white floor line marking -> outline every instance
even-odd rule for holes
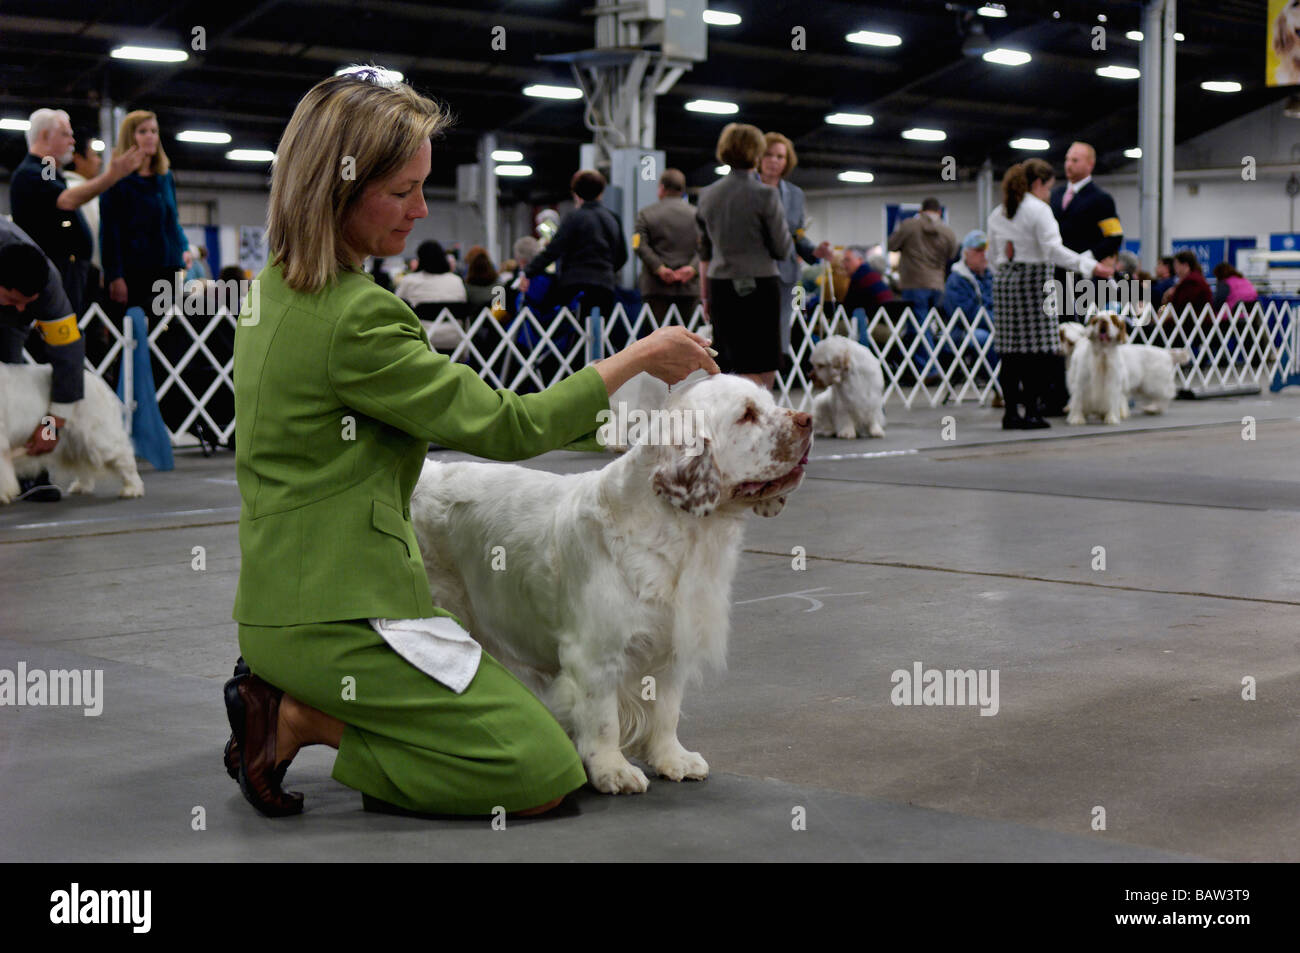
[[[167,511],[159,513],[135,514],[121,516],[92,518],[44,522],[40,523],[18,524],[7,529],[41,529],[60,526],[66,526],[119,521],[146,518],[162,518],[172,516],[178,516],[233,512],[237,512],[240,508],[236,506],[212,508],[179,511]]]
[[[874,458],[915,454],[919,452],[916,448],[906,449],[881,451],[813,456],[808,457],[810,462],[823,461],[832,461]]]

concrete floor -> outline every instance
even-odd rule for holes
[[[105,495],[0,509],[0,669],[102,668],[106,703],[96,719],[70,708],[0,708],[0,860],[522,859],[637,860],[1022,860],[1032,861],[1299,860],[1300,549],[1300,391],[1274,395],[1174,404],[1165,416],[1106,426],[1002,434],[995,412],[968,405],[890,414],[885,440],[817,442],[806,482],[777,520],[751,520],[735,589],[729,670],[687,698],[680,737],[709,760],[714,774],[704,783],[653,781],[646,796],[611,798],[584,789],[564,816],[511,822],[503,833],[479,819],[415,820],[363,813],[359,795],[329,779],[332,751],[305,750],[289,773],[290,786],[306,793],[304,816],[266,820],[245,803],[219,764],[227,731],[220,689],[238,652],[231,610],[238,566],[233,456],[180,453],[172,473],[145,472],[146,498],[127,502]],[[893,706],[891,672],[924,668],[997,670],[1000,711],[987,718],[972,707]],[[563,472],[600,466],[597,455],[550,454],[529,464]],[[1242,440],[1242,417],[1256,418],[1257,440]],[[191,569],[195,545],[206,548],[206,571]],[[1244,677],[1256,679],[1257,701],[1241,699]],[[807,569],[792,569],[794,546],[807,550]],[[954,417],[956,440],[942,439],[943,416]],[[1092,830],[1095,807],[1105,808],[1106,830]],[[806,831],[791,830],[796,808],[806,811]],[[1105,547],[1106,569],[1092,569],[1096,546]],[[207,829],[191,829],[199,807]]]

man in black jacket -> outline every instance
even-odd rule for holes
[[[558,274],[547,302],[566,306],[580,291],[584,294],[578,305],[581,314],[597,306],[603,316],[608,317],[614,306],[615,273],[627,262],[628,252],[618,217],[599,201],[608,183],[597,170],[579,170],[570,182],[576,208],[562,220],[558,230],[546,247],[527,267],[521,289],[526,291],[528,280],[542,274],[552,261],[558,261]]]
[[[1123,232],[1113,198],[1091,180],[1096,158],[1095,148],[1085,142],[1073,142],[1064,158],[1067,183],[1056,186],[1051,195],[1050,205],[1059,225],[1064,246],[1075,252],[1089,251],[1098,262],[1118,252],[1123,243]],[[1065,358],[1057,354],[1047,398],[1046,416],[1063,416],[1068,398],[1065,381]],[[1056,277],[1066,291],[1066,312],[1060,315],[1061,320],[1087,320],[1087,315],[1073,314],[1068,277],[1064,269],[1057,268]],[[1074,275],[1074,287],[1079,290],[1086,280],[1080,275]]]

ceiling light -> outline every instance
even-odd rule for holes
[[[729,174],[732,168],[728,165],[720,165],[714,168],[715,174],[722,176]]]
[[[192,130],[185,130],[175,135],[178,141],[209,144],[228,144],[232,138],[230,134],[223,132]]]
[[[685,107],[688,111],[722,115],[737,113],[739,108],[736,103],[699,99],[686,102]]]
[[[184,50],[156,48],[124,45],[113,49],[110,54],[112,58],[154,62],[182,62],[188,59],[188,55]]]
[[[982,16],[992,18],[1004,18],[1008,15],[1005,7],[1000,4],[987,4],[980,7],[976,12]]]
[[[269,150],[249,149],[236,149],[226,152],[226,158],[235,161],[258,162],[268,162],[273,161],[275,157],[275,153]]]
[[[1201,88],[1208,91],[1226,93],[1233,93],[1242,91],[1242,84],[1235,81],[1205,81],[1201,83]]]
[[[825,116],[825,121],[830,124],[859,127],[872,125],[874,121],[872,115],[864,114],[837,112]]]
[[[1126,80],[1136,79],[1140,77],[1140,70],[1136,68],[1124,66],[1112,66],[1099,67],[1095,71],[1097,75],[1108,78]]]
[[[1128,31],[1125,35],[1127,39],[1137,42],[1142,42],[1145,37],[1142,31],[1132,31]],[[1185,36],[1180,32],[1175,32],[1174,37],[1177,42],[1181,42],[1185,40]]]
[[[923,128],[912,128],[903,131],[901,134],[902,138],[911,140],[935,142],[946,140],[946,134],[943,130]]]
[[[495,174],[499,176],[518,177],[522,177],[531,175],[533,171],[532,166],[520,164],[522,165],[500,165],[495,167]]]
[[[513,150],[499,149],[491,152],[491,160],[509,163],[520,162],[523,158],[522,152]]]
[[[16,131],[27,131],[30,127],[30,121],[26,119],[10,118],[0,119],[0,129]]]
[[[1142,154],[1141,148],[1133,148],[1125,149],[1123,153],[1126,158],[1135,159],[1141,158]]]
[[[383,85],[394,86],[402,82],[405,78],[402,72],[371,65],[358,64],[340,68],[335,72],[335,76],[366,73],[371,74]]]
[[[736,14],[727,12],[710,10],[705,10],[703,14],[704,22],[711,25],[726,26],[732,26],[739,25],[742,21],[740,16]]]
[[[872,173],[864,171],[850,171],[839,172],[838,179],[845,182],[858,183],[870,183],[875,179]]]
[[[562,100],[572,100],[582,98],[582,90],[575,87],[571,87],[540,84],[534,84],[523,88],[523,92],[526,96]]]
[[[1031,61],[1031,55],[1024,51],[999,48],[985,53],[982,58],[986,61],[1000,65],[1013,66],[1021,66]]]
[[[93,151],[100,152],[104,152],[106,149],[106,144],[100,139],[91,139],[91,147]]]
[[[1030,151],[1040,151],[1047,150],[1050,146],[1049,141],[1043,139],[1024,137],[1009,141],[1012,148]]]
[[[853,43],[881,47],[896,47],[902,44],[901,37],[893,34],[883,33],[863,30],[846,35],[846,40]]]

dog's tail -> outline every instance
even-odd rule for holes
[[[1182,366],[1192,360],[1192,355],[1189,349],[1183,348],[1171,348],[1166,350],[1174,366]]]

